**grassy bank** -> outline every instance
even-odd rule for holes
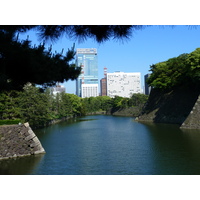
[[[7,125],[18,124],[22,121],[20,119],[16,119],[14,120],[0,120],[0,125]]]

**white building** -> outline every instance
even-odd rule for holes
[[[141,73],[138,72],[134,73],[115,72],[113,73],[107,73],[107,96],[113,97],[117,96],[126,97],[130,98],[132,94],[137,93],[141,93]]]
[[[54,96],[55,95],[59,93],[67,91],[66,90],[64,86],[60,85],[56,85],[56,87],[52,87],[51,90]]]
[[[99,96],[98,93],[98,84],[82,84],[81,86],[81,90],[82,98],[89,97],[94,97]]]

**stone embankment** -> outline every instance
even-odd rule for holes
[[[45,153],[45,151],[36,135],[35,134],[32,130],[28,123],[24,123],[26,124],[16,125],[8,125],[0,126],[0,159],[4,159],[18,157],[32,155],[36,154]]]
[[[186,120],[183,122],[180,128],[195,129],[200,129],[200,94],[194,106],[193,107],[193,108]]]
[[[145,106],[143,110],[141,115],[136,119],[139,121],[144,121],[159,123],[164,123],[179,124],[183,128],[191,128],[200,129],[200,110],[199,106],[200,102],[199,98],[200,92],[200,86],[187,87],[189,88],[180,87],[170,91],[165,91],[158,89],[153,89]]]
[[[97,111],[95,112],[89,112],[85,114],[87,115],[102,115],[106,114],[106,111]]]
[[[136,107],[123,108],[117,109],[113,109],[109,110],[106,114],[116,116],[123,116],[130,117],[134,117],[138,116],[141,112],[141,108],[140,108],[136,106]]]

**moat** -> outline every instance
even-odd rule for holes
[[[102,115],[95,115],[71,120],[40,129],[34,131],[45,149],[46,154],[25,157],[5,160],[0,161],[0,174],[20,174],[53,175],[192,175],[196,175],[200,174],[200,130],[181,130],[178,125],[143,123],[135,122],[133,118],[129,117],[118,117]]]

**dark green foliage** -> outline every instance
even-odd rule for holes
[[[128,107],[132,107],[136,106],[140,107],[140,108],[144,106],[144,105],[147,101],[149,96],[144,94],[136,93],[138,94],[133,94],[130,99],[129,99],[127,103],[128,105]]]
[[[187,71],[187,75],[192,78],[193,82],[199,83],[200,81],[200,48],[197,48],[196,50],[189,54],[187,60],[187,64],[189,69]]]
[[[179,86],[190,86],[188,85],[194,84],[198,85],[200,82],[200,48],[196,49],[196,50],[189,54],[182,54],[178,57],[172,58],[164,62],[158,63],[151,66],[150,65],[150,70],[152,73],[147,82],[150,85],[155,88],[166,89],[172,89]]]
[[[138,94],[134,94],[129,98],[125,98],[117,96],[111,101],[113,101],[112,106],[113,104],[113,108],[119,109],[124,108],[134,107],[136,106],[141,108],[146,102],[148,98],[148,95],[143,95],[145,94],[136,93]]]
[[[16,119],[14,120],[0,120],[0,125],[7,125],[18,124],[22,121],[20,119]]]
[[[8,32],[7,29],[0,26],[0,86],[0,90],[9,90],[14,89],[21,90],[25,84],[29,82],[35,84],[43,85],[44,87],[48,86],[52,86],[56,84],[56,82],[62,82],[75,79],[80,75],[81,68],[74,65],[76,64],[69,64],[74,58],[75,54],[74,49],[74,45],[64,56],[62,53],[58,53],[52,54],[51,49],[45,50],[44,43],[37,46],[32,47],[31,43],[28,39],[23,41],[18,41],[17,37],[14,36],[14,32],[11,35],[10,28]]]
[[[91,97],[82,99],[82,103],[84,106],[85,113],[89,113],[99,111],[105,111],[111,108],[112,106],[112,99],[110,97],[106,96],[100,96],[96,97]]]
[[[111,110],[111,112],[114,112],[121,109],[133,107],[137,107],[140,109],[142,109],[148,98],[148,95],[140,94],[134,94],[130,97],[132,98],[126,98],[118,96],[114,97],[116,98],[111,98],[107,96],[102,96],[86,98],[82,99],[82,103],[85,113],[88,113],[100,111],[107,111]]]
[[[50,106],[48,97],[49,96],[44,93],[39,92],[39,88],[33,87],[31,85],[27,85],[24,87],[24,91],[20,93],[19,98],[19,105],[21,113],[21,118],[22,118],[24,122],[28,122],[32,125],[37,126],[41,126],[45,124],[51,119],[50,114],[50,109],[49,111]]]
[[[39,31],[41,39],[48,39],[55,40],[59,39],[62,35],[65,35],[70,38],[73,39],[77,40],[82,41],[86,40],[88,38],[92,38],[96,41],[100,43],[108,40],[112,38],[115,39],[122,39],[131,37],[132,31],[144,28],[146,26],[136,25],[55,25],[49,25],[47,26],[38,26],[34,27]]]
[[[103,111],[108,111],[113,108],[117,108],[117,109],[143,105],[146,101],[148,96],[141,94],[133,94],[131,98],[115,97],[113,99],[107,96],[102,96],[86,98],[81,98],[73,94],[59,93],[57,95],[53,95],[50,89],[47,89],[42,93],[39,88],[35,87],[30,84],[26,84],[23,88],[23,91],[8,91],[0,93],[0,120],[3,120],[4,124],[6,119],[10,121],[11,124],[13,119],[13,123],[22,122],[29,122],[31,126],[35,127],[39,127],[43,126],[48,125],[51,120],[56,119],[67,117],[79,116],[94,112]]]
[[[0,93],[0,119],[3,120],[8,119],[6,120],[12,119],[16,119],[20,118],[20,112],[18,99],[19,95],[19,92],[17,91],[10,91],[8,92]]]
[[[81,108],[82,104],[81,103],[80,98],[75,95],[71,94],[60,93],[55,96],[51,94],[50,89],[48,89],[44,92],[41,92],[40,89],[29,84],[24,86],[23,91],[18,91],[0,92],[0,120],[13,120],[20,119],[21,122],[29,122],[31,126],[37,127],[44,126],[48,124],[50,120],[71,116],[77,115],[81,115]]]

